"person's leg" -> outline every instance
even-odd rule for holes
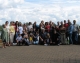
[[[10,33],[10,44],[11,46],[12,38],[12,33]]]
[[[20,41],[22,42],[22,45],[26,45],[24,40]]]
[[[10,46],[10,35],[7,31],[6,38],[6,45],[9,46]]]
[[[63,34],[61,34],[61,44],[63,44]]]
[[[57,44],[59,47],[60,43],[60,40],[61,39],[57,40]]]
[[[74,45],[75,43],[75,32],[72,33],[72,39]]]
[[[73,44],[72,38],[72,34],[69,34],[69,43],[72,44]]]
[[[67,44],[66,35],[64,32],[64,40],[63,38],[64,44]]]
[[[36,43],[36,41],[33,41],[34,46]]]
[[[13,45],[14,37],[15,33],[12,33],[11,44],[12,45]]]
[[[39,41],[36,41],[35,44],[38,45]]]
[[[18,43],[20,47],[20,40]]]
[[[3,42],[3,48],[6,48],[6,44],[7,43]]]
[[[75,32],[75,44],[78,44],[78,32]]]
[[[25,45],[28,45],[29,47],[30,44],[28,39],[24,39],[25,43]]]

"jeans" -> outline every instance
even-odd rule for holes
[[[72,33],[70,33],[69,36],[69,44],[73,44],[72,37]]]
[[[40,42],[38,41],[37,41],[32,42],[36,45]]]
[[[74,42],[72,43],[77,44],[78,40],[78,32],[73,32],[73,40]]]
[[[66,43],[66,37],[65,33],[63,34],[61,34],[61,43],[64,44]]]

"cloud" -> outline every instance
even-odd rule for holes
[[[2,24],[6,21],[8,20],[9,21],[14,21],[12,20],[16,21],[17,20],[22,22],[22,23],[31,21],[32,22],[37,21],[37,23],[40,23],[41,20],[48,21],[52,20],[53,21],[56,23],[58,21],[63,21],[65,19],[66,20],[70,19],[72,22],[75,18],[77,21],[77,23],[80,23],[79,20],[80,22],[80,5],[76,5],[76,2],[69,4],[71,3],[63,0],[58,1],[60,0],[55,1],[57,0],[52,1],[54,0],[44,0],[46,1],[40,0],[42,1],[38,0],[34,2],[31,0],[32,1],[26,0],[27,1],[23,0],[7,0],[3,1],[5,0],[0,0],[0,21],[1,23],[0,24]]]

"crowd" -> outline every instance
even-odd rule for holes
[[[76,24],[76,19],[75,21],[74,19],[72,24],[70,20],[66,20],[59,22],[58,21],[56,25],[55,23],[51,21],[47,22],[44,22],[43,19],[39,25],[37,25],[37,24],[35,21],[32,25],[32,22],[29,22],[26,26],[26,23],[22,24],[21,22],[17,21],[16,22],[12,21],[11,20],[10,25],[8,21],[5,22],[2,26],[2,36],[1,34],[3,43],[3,48],[7,47],[5,46],[10,46],[14,44],[12,43],[17,43],[17,45],[26,45],[28,46],[32,44],[36,45],[40,44],[38,45],[54,45],[69,44],[78,44],[79,27],[80,26]]]

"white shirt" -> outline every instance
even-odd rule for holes
[[[21,41],[22,40],[22,36],[18,36],[16,39],[16,40]]]
[[[32,24],[31,26],[30,24],[28,27],[29,32],[31,28],[33,28]]]
[[[10,26],[8,24],[6,27],[8,32],[9,32],[9,30]]]
[[[20,26],[18,28],[20,34],[24,33],[23,32],[23,28],[24,27]]]

